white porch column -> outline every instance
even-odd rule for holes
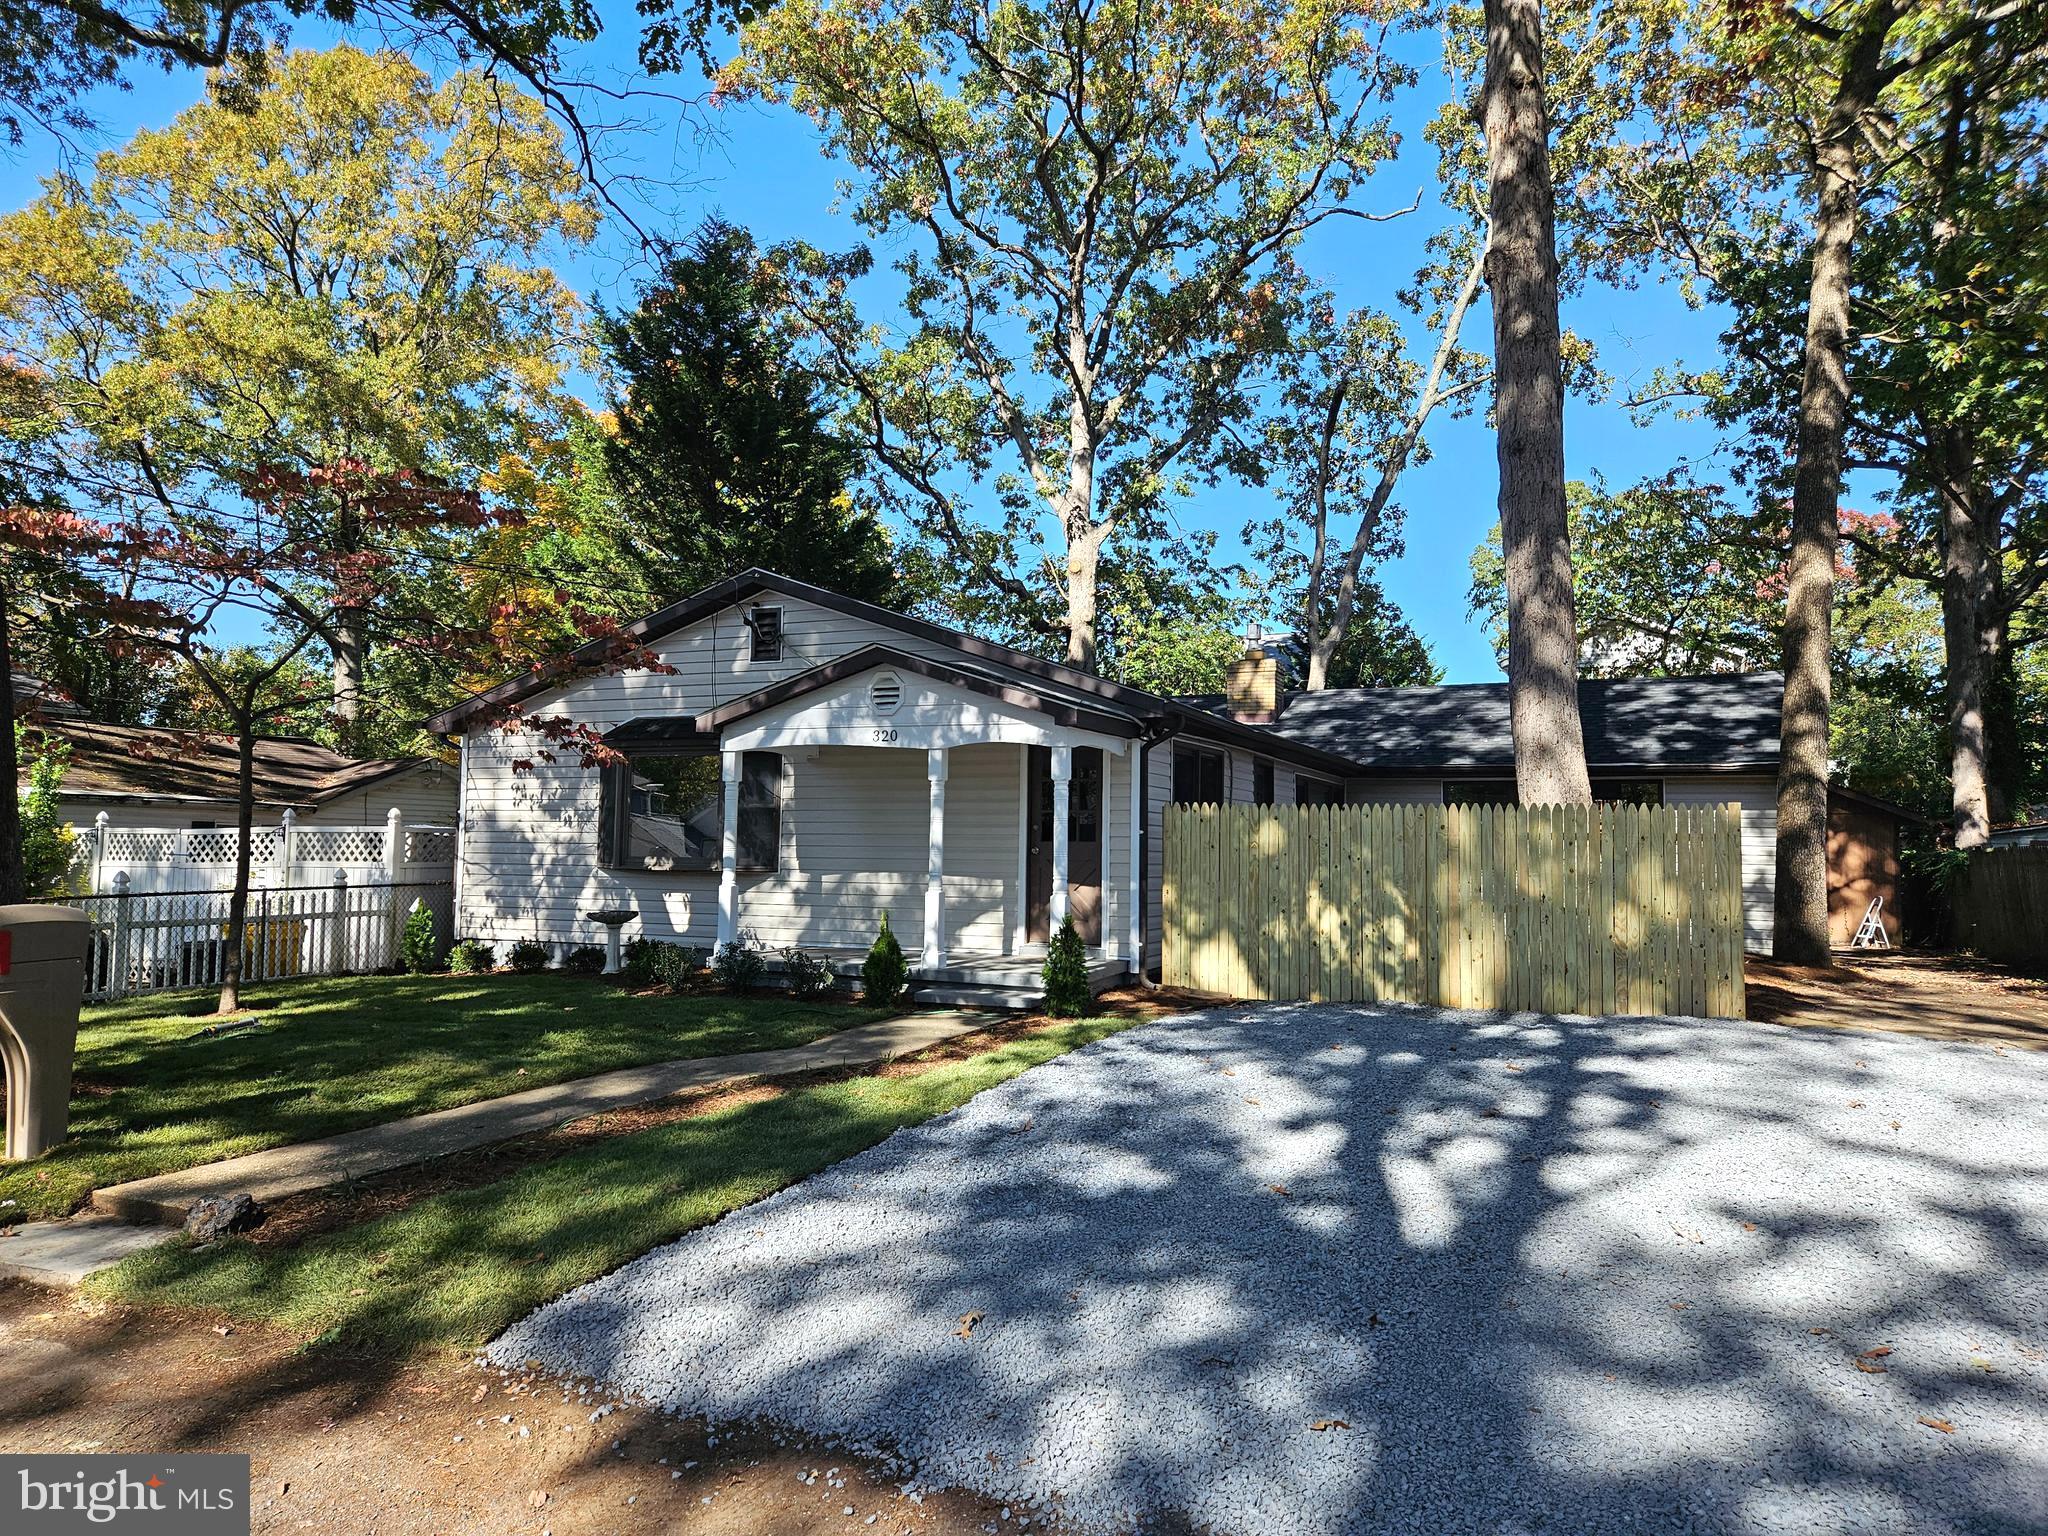
[[[740,752],[726,751],[722,753],[723,801],[722,814],[722,838],[716,942],[720,947],[737,941],[737,900],[736,873],[740,786],[743,758]]]
[[[944,897],[944,820],[946,785],[949,769],[948,749],[934,748],[927,751],[927,767],[929,804],[928,855],[924,918],[924,942],[921,963],[926,969],[943,966],[946,944]]]
[[[1051,934],[1056,934],[1069,913],[1069,822],[1071,789],[1072,747],[1057,744],[1050,749],[1050,767],[1053,795],[1053,834],[1049,925]]]
[[[1145,808],[1141,791],[1146,749],[1144,741],[1133,740],[1127,760],[1129,784],[1128,877],[1126,901],[1128,920],[1126,957],[1133,972],[1143,977],[1146,928],[1143,914],[1146,871],[1143,854],[1143,840]]]

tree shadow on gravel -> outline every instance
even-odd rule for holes
[[[1385,1007],[1270,1005],[1165,1021],[1060,1058],[536,1312],[494,1346],[716,1420],[764,1420],[868,1454],[896,1454],[927,1483],[959,1485],[1090,1526],[1220,1531],[2040,1530],[2048,1518],[2048,1063],[1899,1038],[1699,1021],[1568,1020]]]

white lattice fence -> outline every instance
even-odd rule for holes
[[[417,901],[433,914],[441,952],[452,942],[452,882],[439,880],[356,885],[341,881],[326,885],[253,890],[250,895],[243,951],[243,979],[251,983],[312,975],[374,972],[398,967],[403,923]],[[141,993],[221,985],[227,965],[230,892],[204,891],[83,896],[71,900],[93,921],[85,997],[96,1002]]]
[[[340,873],[357,884],[413,879],[436,880],[452,876],[458,834],[451,827],[406,825],[395,812],[381,825],[297,825],[290,812],[281,823],[253,828],[250,849],[250,883],[255,890],[324,883]],[[129,894],[229,891],[233,885],[240,840],[235,828],[126,828],[101,820],[76,832],[71,870],[73,887],[86,894],[105,895],[114,892],[116,876],[125,875]]]

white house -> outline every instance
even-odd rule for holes
[[[1511,755],[1494,689],[1433,689],[1386,714],[1376,704],[1404,691],[1350,690],[1282,698],[1273,661],[1256,650],[1234,670],[1230,697],[1171,699],[1126,687],[915,618],[758,570],[719,583],[631,625],[624,638],[654,664],[616,669],[617,644],[603,641],[443,712],[427,726],[460,742],[457,931],[501,943],[528,936],[559,947],[598,939],[590,912],[628,907],[640,915],[632,933],[707,947],[739,938],[855,956],[867,950],[885,913],[933,997],[968,987],[1031,991],[1047,934],[1069,914],[1091,950],[1099,982],[1157,966],[1161,809],[1170,801],[1359,802],[1493,793]],[[1753,924],[1768,922],[1778,680],[1768,676],[1674,682],[1616,723],[1644,739],[1594,761],[1603,785],[1623,781],[1631,797],[1741,803],[1757,866],[1750,875]],[[1426,717],[1467,731],[1462,743],[1408,738]]]

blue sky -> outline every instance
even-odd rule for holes
[[[743,104],[719,111],[708,136],[681,124],[672,109],[652,101],[641,108],[647,127],[607,139],[606,150],[621,170],[673,186],[637,216],[650,228],[687,224],[713,209],[752,229],[763,243],[801,237],[827,248],[845,248],[860,238],[851,218],[835,210],[843,168],[824,158],[811,125],[790,111]],[[1494,525],[1497,481],[1493,435],[1478,415],[1431,423],[1432,462],[1408,472],[1398,497],[1407,510],[1407,554],[1383,569],[1382,582],[1425,638],[1451,681],[1487,681],[1501,676],[1489,643],[1466,611],[1469,554]],[[1434,152],[1419,132],[1447,96],[1448,86],[1433,70],[1434,39],[1409,40],[1422,80],[1395,107],[1403,152],[1362,194],[1366,206],[1396,209],[1423,195],[1419,212],[1385,224],[1342,220],[1317,233],[1305,252],[1307,266],[1348,305],[1394,306],[1394,292],[1412,278],[1422,246],[1442,215],[1435,201]],[[1648,280],[1630,291],[1596,289],[1567,301],[1564,323],[1592,340],[1620,395],[1660,365],[1709,359],[1720,327],[1714,314],[1688,311],[1673,285]],[[1566,418],[1568,472],[1576,478],[1599,472],[1617,486],[1712,453],[1715,438],[1703,425],[1668,419],[1639,428],[1618,403],[1574,398]],[[133,92],[105,93],[91,104],[103,126],[101,142],[116,145],[138,128],[163,124],[202,93],[197,74],[138,72]],[[596,248],[561,264],[572,285],[601,304],[628,303],[637,247],[622,225],[608,230]],[[1209,491],[1182,514],[1183,523],[1218,528],[1229,551],[1243,523],[1270,507],[1268,491],[1239,486]],[[631,9],[613,0],[606,8],[615,30],[575,58],[592,79],[622,83],[632,63]],[[12,208],[32,199],[56,152],[48,141],[34,140],[0,164],[0,206]],[[1491,318],[1483,301],[1467,321],[1468,344],[1489,347]],[[316,47],[324,38],[309,26],[298,40]]]

